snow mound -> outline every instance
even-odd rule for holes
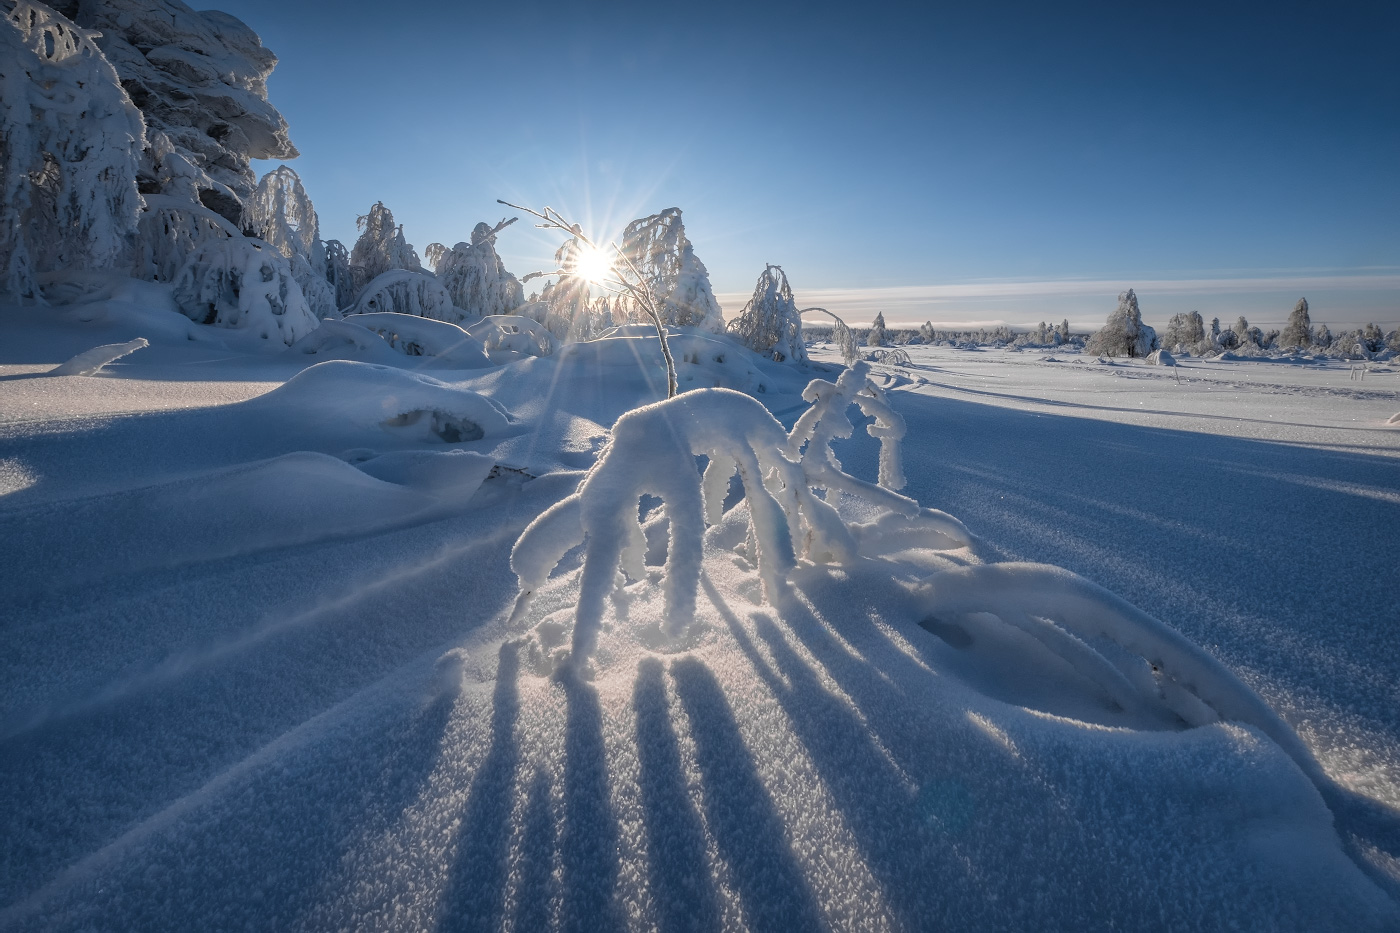
[[[271,392],[244,404],[254,410],[273,412],[315,425],[362,430],[381,429],[403,441],[453,444],[506,435],[517,429],[517,422],[496,402],[473,391],[446,384],[428,376],[383,365],[334,360],[311,366]]]
[[[1214,658],[1179,633],[1111,593],[1069,571],[1047,565],[1004,563],[949,570],[928,578],[918,594],[927,617],[921,625],[956,647],[965,647],[976,639],[968,627],[986,627],[989,615],[993,621],[1025,633],[1099,689],[1117,708],[1130,715],[1174,721],[1193,727],[1226,720],[1251,726],[1273,739],[1315,782],[1325,783],[1326,777],[1299,738],[1260,698]]]
[[[1148,362],[1155,365],[1170,366],[1174,366],[1176,361],[1172,354],[1166,349],[1159,349],[1152,352],[1147,358]]]
[[[530,318],[517,315],[489,315],[467,327],[465,332],[481,342],[491,362],[495,364],[508,363],[531,357],[540,357],[553,355],[558,347],[557,339],[540,323]]]
[[[103,366],[150,345],[146,338],[137,338],[125,343],[104,345],[82,352],[50,371],[48,375],[61,376],[87,376],[96,374]]]
[[[481,368],[491,365],[484,344],[454,323],[389,312],[355,314],[350,321],[379,335],[393,348],[410,357],[429,357],[454,368]]]
[[[462,450],[438,451],[412,450],[383,453],[362,461],[353,462],[355,466],[368,475],[384,481],[458,499],[469,498],[488,476],[495,465],[495,459],[479,453]]]

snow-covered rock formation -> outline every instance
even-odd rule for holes
[[[198,12],[178,0],[59,0],[54,6],[81,26],[102,32],[97,42],[115,68],[123,87],[143,115],[148,136],[140,173],[141,193],[160,193],[183,197],[193,192],[200,202],[239,226],[256,183],[249,159],[288,159],[297,157],[285,119],[267,99],[266,80],[277,64],[277,57],[262,45],[259,36],[233,15],[213,10]]]
[[[0,236],[0,295],[11,299],[42,301],[37,277],[56,269],[101,269],[130,263],[140,201],[136,181],[144,136],[142,120],[96,41],[97,35],[42,4],[19,0],[0,22]]]
[[[1091,336],[1085,347],[1085,353],[1109,356],[1146,357],[1155,348],[1157,341],[1155,330],[1143,323],[1136,295],[1131,288],[1120,294],[1117,309],[1109,316],[1106,326]]]

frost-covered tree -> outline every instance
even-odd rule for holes
[[[873,347],[879,347],[885,345],[887,341],[886,327],[882,312],[878,312],[868,333],[866,341],[867,345]]]
[[[197,323],[241,329],[290,345],[316,328],[318,321],[308,306],[285,258],[274,247],[236,235],[206,241],[198,247],[181,269],[173,284],[173,296],[183,312]]]
[[[513,218],[494,227],[484,222],[475,225],[470,243],[460,242],[449,250],[435,243],[428,254],[433,270],[456,306],[464,312],[464,321],[474,321],[486,316],[511,314],[523,303],[522,285],[505,267],[494,247],[496,237],[504,227],[513,222]]]
[[[1142,322],[1138,301],[1133,289],[1120,294],[1117,309],[1109,316],[1106,326],[1091,336],[1085,347],[1085,352],[1105,356],[1147,357],[1156,346],[1157,340],[1154,329]]]
[[[333,239],[325,242],[326,278],[334,293],[335,305],[338,309],[347,307],[354,301],[355,293],[353,274],[351,270],[349,252],[342,242]]]
[[[667,326],[690,326],[717,333],[724,329],[723,314],[713,293],[706,268],[697,256],[685,233],[681,209],[673,207],[629,223],[623,232],[620,253],[645,283],[662,311],[663,323]],[[612,313],[618,323],[645,322],[647,318],[637,299],[628,293],[613,298]]]
[[[96,43],[96,35],[42,4],[19,0],[0,22],[0,236],[0,294],[13,299],[43,301],[35,276],[55,269],[124,267],[129,264],[141,201],[135,182],[144,139],[142,118],[119,82],[117,74]]]
[[[1279,346],[1286,348],[1301,348],[1308,347],[1312,340],[1309,306],[1306,298],[1300,298],[1278,338]]]
[[[337,311],[337,296],[328,279],[325,244],[320,240],[317,214],[296,172],[285,164],[264,175],[250,200],[245,217],[248,227],[259,237],[279,250],[290,262],[292,273],[313,313],[320,319]]]
[[[1368,353],[1377,353],[1385,347],[1385,338],[1384,334],[1378,325],[1373,322],[1368,324],[1361,330],[1358,340]]]
[[[412,246],[405,241],[401,225],[396,225],[391,212],[381,201],[372,206],[368,214],[357,217],[357,228],[362,232],[350,254],[350,268],[357,294],[374,279],[385,272],[396,269],[423,272],[418,256]]]
[[[1386,347],[1396,353],[1400,353],[1400,327],[1386,335]]]
[[[1333,337],[1327,324],[1322,323],[1313,335],[1313,343],[1317,346],[1324,349],[1330,346],[1333,341]]]
[[[546,284],[537,302],[533,306],[534,315],[560,342],[577,342],[593,339],[604,329],[594,312],[598,300],[592,298],[590,282],[579,270],[579,261],[588,248],[576,236],[565,241],[555,253],[558,280]],[[611,307],[607,318],[611,323]]]
[[[298,153],[290,141],[286,121],[267,99],[266,82],[278,59],[245,24],[229,14],[211,10],[198,13],[179,0],[58,0],[57,6],[80,26],[101,31],[97,43],[116,70],[122,85],[143,115],[147,132],[147,147],[143,155],[139,181],[141,193],[194,199],[238,226],[257,182],[249,159],[294,159]]]
[[[1245,317],[1241,314],[1231,329],[1235,336],[1234,345],[1237,347],[1243,347],[1254,342],[1251,337],[1251,329]]]
[[[930,320],[920,326],[919,333],[922,342],[926,344],[932,344],[936,338],[936,332]]]
[[[461,320],[461,313],[455,307],[446,291],[434,276],[421,270],[392,269],[378,275],[364,287],[350,306],[343,310],[346,315],[366,313],[389,312],[409,315],[456,324]]]
[[[1161,339],[1161,345],[1171,351],[1178,348],[1193,349],[1205,339],[1205,328],[1202,316],[1196,311],[1172,315]]]
[[[787,278],[780,266],[768,264],[756,283],[752,297],[729,326],[729,332],[750,349],[778,361],[805,362],[807,358],[802,335],[802,322]]]
[[[1067,319],[1063,319],[1058,331],[1061,344],[1070,341],[1070,333],[1069,324]]]

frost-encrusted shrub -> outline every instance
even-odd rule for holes
[[[0,293],[13,299],[42,301],[35,276],[58,268],[109,268],[129,264],[141,201],[135,182],[145,135],[142,119],[89,30],[78,26],[43,4],[19,0],[0,22],[0,201]]]
[[[1155,330],[1142,322],[1138,301],[1133,289],[1120,294],[1117,308],[1109,317],[1106,326],[1093,335],[1086,344],[1084,352],[1104,356],[1146,357],[1157,345]]]
[[[483,317],[512,313],[524,303],[522,285],[505,267],[494,246],[496,236],[505,223],[494,228],[485,222],[475,225],[470,243],[460,242],[450,249],[434,243],[427,255],[434,272],[456,307],[464,312],[461,322],[471,322]]]
[[[376,202],[367,214],[357,218],[357,226],[361,233],[350,254],[350,267],[357,294],[377,277],[391,270],[423,271],[417,255],[412,246],[405,241],[401,225],[395,224],[392,214],[382,202]]]
[[[312,312],[320,319],[337,310],[335,291],[327,279],[325,244],[319,239],[319,223],[314,207],[298,175],[288,166],[283,165],[263,176],[253,194],[246,212],[247,224],[258,237],[278,249],[289,261],[292,271]]]
[[[729,332],[745,346],[778,362],[791,361],[801,363],[807,360],[802,334],[802,321],[786,276],[780,266],[767,264],[757,283],[752,297],[729,326]]]
[[[636,271],[658,304],[664,326],[689,326],[716,333],[725,329],[722,312],[713,293],[706,267],[699,259],[685,233],[681,209],[672,207],[650,216],[633,221],[625,228],[619,250]],[[646,323],[650,320],[638,301],[627,293],[614,298],[611,310],[616,323]]]
[[[1312,332],[1309,314],[1309,306],[1306,298],[1300,298],[1278,338],[1278,346],[1285,348],[1306,348],[1312,343]]]
[[[391,312],[456,323],[460,320],[461,314],[454,306],[449,295],[435,277],[420,270],[392,269],[381,274],[366,284],[352,305],[342,310],[346,316],[364,313]]]
[[[316,329],[318,320],[308,307],[285,258],[270,245],[239,236],[207,241],[196,249],[175,279],[173,294],[182,311],[197,323],[242,329],[290,345]]]
[[[727,389],[699,389],[625,414],[615,425],[608,445],[575,494],[556,504],[531,523],[514,546],[510,563],[522,582],[517,615],[569,549],[584,544],[584,560],[570,656],[573,664],[585,664],[595,649],[607,597],[617,584],[619,567],[632,580],[645,579],[646,540],[637,515],[643,495],[661,498],[670,536],[662,585],[666,609],[661,631],[673,637],[682,634],[693,618],[701,570],[704,528],[720,521],[732,476],[739,475],[749,508],[751,550],[768,600],[776,600],[799,557],[821,563],[853,560],[861,547],[856,534],[816,490],[854,494],[897,514],[904,526],[921,518],[918,503],[893,491],[904,484],[897,446],[905,425],[870,379],[868,365],[858,362],[833,383],[815,379],[803,394],[812,405],[788,433],[757,400]],[[850,436],[854,428],[845,412],[853,403],[876,420],[867,430],[881,441],[879,486],[846,474],[830,447],[832,439]],[[941,514],[936,520],[941,533],[967,541],[964,528]],[[709,458],[702,475],[694,465],[697,455]]]

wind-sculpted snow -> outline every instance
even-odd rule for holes
[[[556,339],[539,321],[519,315],[492,315],[483,318],[465,328],[466,332],[481,343],[491,362],[498,364],[512,362],[531,357],[551,356],[559,347]]]
[[[573,496],[559,503],[531,524],[514,548],[511,565],[521,579],[520,613],[567,551],[584,543],[584,564],[570,656],[576,664],[586,663],[594,651],[608,593],[619,568],[632,580],[644,580],[647,540],[636,513],[645,496],[659,497],[670,530],[662,583],[666,607],[659,631],[672,640],[683,636],[694,615],[705,526],[719,524],[732,477],[740,476],[750,517],[749,536],[766,600],[777,601],[799,557],[822,563],[852,561],[858,544],[832,503],[838,489],[914,520],[919,505],[884,486],[903,482],[896,445],[904,425],[869,379],[868,367],[860,364],[844,373],[838,385],[815,379],[803,397],[817,403],[789,433],[753,398],[725,389],[698,390],[628,413],[618,420],[605,451]],[[877,418],[868,431],[882,442],[881,487],[844,474],[829,447],[832,437],[849,437],[853,428],[843,411],[855,403]],[[709,458],[703,476],[696,471],[694,457]]]
[[[73,375],[84,376],[94,375],[106,365],[150,345],[146,338],[137,338],[127,343],[98,346],[77,355],[50,371],[49,375],[60,376],[69,376]]]
[[[350,344],[365,350],[373,350],[375,341],[368,335],[375,335],[400,354],[433,362],[447,368],[475,369],[490,366],[491,362],[482,343],[457,325],[406,314],[387,312],[357,313],[343,320],[324,320],[316,331],[293,346],[289,352],[313,354],[336,348],[336,344]]]

